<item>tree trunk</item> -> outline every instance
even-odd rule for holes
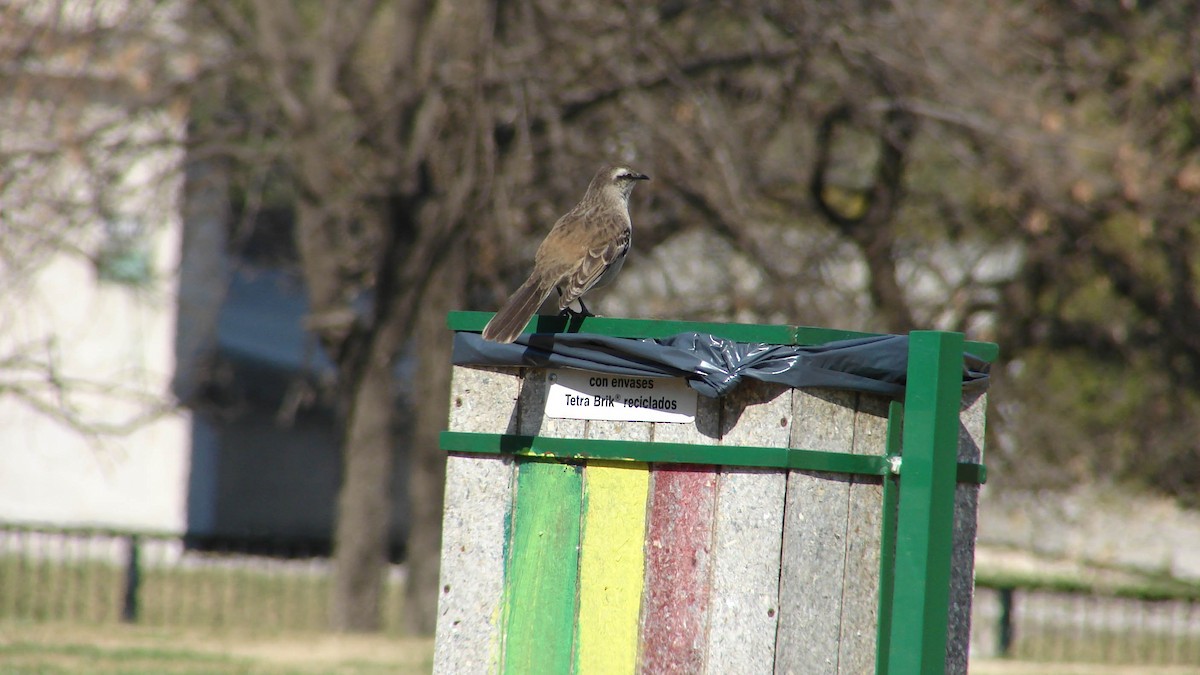
[[[343,477],[339,495],[335,534],[333,586],[331,592],[331,625],[334,630],[348,632],[367,632],[380,630],[389,537],[395,450],[392,429],[394,409],[392,360],[395,349],[390,340],[377,336],[371,341],[369,358],[350,391],[350,402],[343,441]]]
[[[809,191],[820,212],[859,248],[867,265],[868,278],[867,291],[873,305],[889,332],[906,333],[916,325],[897,275],[895,245],[895,229],[899,207],[904,191],[904,172],[910,145],[917,129],[915,116],[896,105],[886,113],[879,133],[880,153],[872,185],[865,191],[866,207],[862,213],[854,214],[844,213],[827,199],[825,192],[837,131],[840,126],[853,124],[851,108],[844,103],[825,114],[819,125],[817,137],[818,147]]]
[[[438,445],[439,432],[446,428],[450,387],[450,368],[451,336],[446,326],[446,312],[463,297],[465,264],[460,253],[449,253],[431,281],[416,326],[416,337],[418,362],[415,384],[415,422],[408,477],[412,519],[407,545],[408,580],[405,591],[404,629],[411,634],[429,635],[434,632],[437,608],[443,495],[445,474],[445,457]]]

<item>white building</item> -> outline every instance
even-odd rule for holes
[[[190,421],[171,404],[182,171],[186,110],[181,101],[161,94],[171,79],[185,76],[173,44],[179,40],[178,7],[132,2],[41,2],[30,0],[0,7],[0,206],[0,405],[0,521],[180,531],[184,529]],[[129,434],[109,433],[134,427]]]

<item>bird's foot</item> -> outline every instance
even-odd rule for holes
[[[560,317],[565,317],[574,319],[577,318],[583,318],[597,316],[585,308],[577,311],[568,307],[561,310],[559,314]]]

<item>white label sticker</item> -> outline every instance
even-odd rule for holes
[[[697,392],[689,387],[684,378],[659,378],[618,375],[564,369],[550,371],[546,377],[550,384],[545,411],[547,416],[555,418],[592,420],[690,423],[694,421],[697,402]]]

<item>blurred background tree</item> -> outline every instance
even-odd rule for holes
[[[433,630],[443,463],[435,436],[445,423],[448,391],[447,309],[494,309],[523,274],[546,229],[579,195],[598,163],[625,160],[655,179],[634,198],[635,252],[600,311],[625,316],[797,323],[879,331],[942,328],[1001,343],[989,457],[998,484],[1055,487],[1082,480],[1129,480],[1184,497],[1200,484],[1196,430],[1200,332],[1196,282],[1200,141],[1200,25],[1196,3],[921,0],[906,2],[588,3],[523,0],[505,2],[195,0],[195,30],[204,67],[194,98],[191,159],[223,167],[237,213],[252,226],[268,207],[283,209],[293,224],[295,259],[312,301],[308,325],[337,363],[345,468],[335,543],[334,626],[347,631],[377,629],[396,423],[392,366],[403,348],[415,353],[408,600],[410,630]]]
[[[175,408],[160,389],[165,355],[130,344],[126,351],[97,353],[96,342],[130,340],[169,326],[156,322],[151,287],[169,273],[175,249],[169,226],[176,221],[188,97],[185,85],[191,73],[188,41],[172,28],[180,13],[173,3],[127,3],[105,7],[77,4],[67,10],[55,2],[0,2],[0,199],[0,388],[0,396],[20,405],[12,411],[24,408],[82,436],[95,448],[164,420]],[[98,307],[113,314],[100,320],[86,314]],[[64,291],[88,310],[62,301]],[[125,291],[138,299],[128,303]]]

